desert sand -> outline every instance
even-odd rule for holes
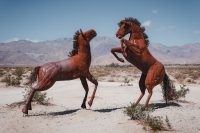
[[[78,133],[128,133],[135,133],[150,132],[143,130],[143,125],[141,125],[136,121],[131,120],[124,112],[126,106],[130,105],[130,102],[134,102],[140,94],[137,81],[130,82],[134,85],[132,86],[121,86],[122,82],[99,82],[97,94],[92,107],[87,109],[81,109],[80,107],[85,93],[80,81],[78,79],[71,81],[62,81],[56,82],[54,86],[47,91],[47,96],[51,98],[50,102],[54,105],[46,106],[33,104],[33,110],[29,112],[29,116],[23,117],[21,110],[22,107],[12,107],[6,106],[12,103],[22,101],[24,88],[6,87],[0,86],[0,98],[1,96],[0,105],[0,133],[53,133],[57,132]],[[184,102],[172,103],[166,106],[162,100],[162,92],[160,86],[156,86],[150,103],[156,103],[157,108],[152,115],[161,116],[165,117],[167,115],[172,126],[173,130],[171,131],[163,131],[166,132],[195,133],[200,132],[200,92],[200,85],[190,84],[192,85],[187,85],[190,90],[189,94],[186,97]],[[90,91],[89,96],[91,95],[94,85],[89,83]],[[147,92],[145,96],[142,100],[141,105],[145,102],[147,96]],[[180,84],[176,84],[178,90]]]

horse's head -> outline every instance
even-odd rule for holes
[[[71,52],[70,51],[68,56],[71,57],[79,53],[77,52],[80,50],[84,51],[82,50],[89,48],[88,45],[89,47],[89,43],[97,34],[95,30],[91,29],[85,32],[83,32],[80,28],[80,31],[77,31],[74,36],[73,41],[73,48]]]
[[[140,25],[141,25],[139,21],[138,20],[131,17],[127,18],[126,18],[118,23],[119,27],[118,32],[117,30],[116,37],[118,37],[120,39],[127,35],[129,33],[138,32],[139,29],[140,31]]]
[[[87,44],[97,35],[97,34],[95,30],[91,29],[85,32],[83,32],[80,28],[80,32],[81,40],[86,42],[84,43]]]

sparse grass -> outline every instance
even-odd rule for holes
[[[49,102],[50,100],[50,98],[47,98],[47,93],[46,92],[42,92],[36,91],[33,97],[32,101],[38,103],[36,104],[48,105],[51,103]],[[26,90],[22,93],[24,93],[23,98],[24,96],[24,100],[28,100],[27,99],[30,93],[31,89],[24,89]]]
[[[5,75],[5,71],[2,69],[0,69],[0,77],[4,76]]]
[[[120,85],[123,86],[133,86],[133,84],[129,82],[132,81],[126,77],[125,77],[123,82],[124,83]]]
[[[180,98],[184,98],[187,96],[185,95],[189,93],[189,88],[185,85],[180,85],[180,87],[181,89],[177,91],[176,92],[176,96],[175,100],[179,100]]]
[[[24,75],[24,69],[20,67],[19,67],[17,68],[16,68],[13,74],[15,75],[18,80],[21,80],[22,78],[23,73]]]
[[[149,114],[155,110],[153,106],[151,107],[146,108],[144,112],[142,109],[142,106],[141,105],[137,105],[135,108],[134,103],[129,106],[125,108],[127,109],[123,112],[126,113],[132,120],[136,120],[145,127],[142,128],[145,130],[159,131],[171,129],[172,127],[167,116],[166,117],[165,124],[162,117],[160,116],[152,116]]]
[[[134,78],[135,80],[139,80],[141,73],[137,68],[131,65],[127,65],[123,66],[113,63],[109,64],[111,65],[101,66],[91,66],[90,70],[96,79],[100,80],[107,79],[103,77],[105,77],[112,74],[113,77],[117,76],[118,78],[120,75],[121,74],[128,73],[128,75],[126,77],[129,79]],[[173,76],[176,81],[177,82],[181,84],[200,84],[200,76],[200,65],[178,65],[174,67],[173,65],[165,65],[166,71],[169,75]],[[2,67],[4,66],[0,67],[0,75],[1,79],[5,77],[5,75],[11,74],[12,76],[15,75],[22,75],[19,73],[30,71],[32,70],[32,67]],[[120,77],[120,82],[123,82],[123,77]],[[116,79],[115,77],[115,81],[118,81]],[[19,68],[18,69],[18,70],[15,69]]]
[[[108,65],[105,66],[108,67],[119,67],[121,66],[117,63],[112,63]]]
[[[5,82],[6,84],[6,86],[19,86],[20,84],[20,80],[18,78],[14,77],[9,74],[10,75],[6,75],[1,81],[1,82]]]
[[[168,117],[166,115],[165,121],[166,123],[168,128],[171,129],[172,129],[171,123],[169,121]]]
[[[22,76],[25,72],[25,68],[21,67],[16,67],[18,68],[0,68],[0,74],[2,78],[1,82],[5,82],[6,84],[6,86],[19,86],[21,82],[22,78]]]

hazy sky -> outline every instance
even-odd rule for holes
[[[20,39],[41,40],[52,40],[65,37],[72,37],[75,31],[81,28],[85,30],[92,28],[96,30],[99,36],[106,36],[115,37],[115,33],[118,28],[117,24],[120,20],[130,16],[134,17],[141,21],[146,28],[146,32],[148,35],[151,42],[158,42],[169,46],[176,45],[182,45],[188,43],[200,42],[200,0],[128,0],[65,0],[0,0],[0,42],[2,42],[18,38]]]

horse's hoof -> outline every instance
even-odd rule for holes
[[[88,101],[88,104],[91,108],[92,104],[92,101]]]
[[[22,110],[23,113],[27,115],[28,115],[28,110],[27,106],[24,106]]]
[[[86,109],[86,105],[84,103],[83,105],[82,103],[81,108]]]

